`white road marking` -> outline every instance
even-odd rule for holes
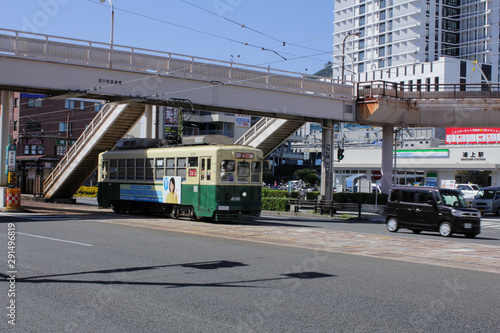
[[[17,232],[17,234],[24,235],[32,237],[50,240],[62,242],[79,245],[91,247],[93,247],[93,245],[84,243],[71,241],[60,239],[48,237],[37,235],[29,234],[21,232]]]

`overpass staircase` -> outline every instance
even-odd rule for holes
[[[71,198],[96,168],[98,163],[98,154],[115,146],[117,141],[122,138],[139,119],[143,114],[145,110],[145,105],[137,103],[120,103],[107,103],[96,116],[76,142],[72,146],[50,175],[44,182],[43,191],[44,198]]]
[[[264,117],[262,118],[240,138],[236,140],[235,144],[247,145],[262,150],[264,154],[266,158],[272,151],[278,147],[302,126],[307,122],[296,120],[290,120]]]

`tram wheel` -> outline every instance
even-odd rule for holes
[[[173,218],[178,219],[179,217],[179,209],[175,208],[172,210],[172,214]]]

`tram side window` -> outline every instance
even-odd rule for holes
[[[252,172],[251,177],[251,182],[254,183],[260,183],[261,179],[261,170],[262,172],[261,162],[252,162],[252,166],[251,171]]]
[[[235,167],[236,165],[234,160],[223,160],[221,163],[221,170],[220,168],[221,174],[221,182],[234,182],[234,175]]]
[[[136,170],[135,168],[136,174],[136,180],[144,180],[144,159],[137,159],[136,162]]]
[[[124,159],[119,159],[118,162],[118,179],[121,180],[125,180],[126,178],[126,160]]]
[[[167,158],[166,161],[166,176],[175,176],[175,158]]]
[[[186,175],[186,158],[177,158],[177,167],[176,172],[178,177],[179,176],[185,179]]]
[[[118,171],[118,162],[116,159],[112,159],[111,161],[110,159],[110,171],[109,176],[111,180],[115,180],[117,179]]]
[[[249,182],[250,170],[250,163],[248,162],[238,162],[237,171],[237,182],[240,183],[247,183]]]
[[[126,163],[127,163],[126,169],[127,179],[128,180],[134,180],[135,178],[135,159],[127,159]]]
[[[147,160],[146,158],[146,165],[145,169],[146,173],[145,172],[146,178],[146,180],[153,180],[154,172],[153,173],[154,167],[154,163],[152,158],[148,158]]]
[[[157,158],[155,162],[155,170],[156,174],[155,179],[158,180],[162,180],[164,176],[164,159],[162,158]]]
[[[197,167],[198,165],[198,157],[189,157],[188,160],[188,166],[191,167]]]

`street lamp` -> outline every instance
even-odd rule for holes
[[[354,33],[348,32],[346,36],[344,37],[343,41],[342,56],[342,60],[341,75],[342,83],[344,83],[344,73],[345,65],[344,67],[345,53],[345,44],[348,37],[353,36],[358,36],[358,38],[361,34],[361,32],[358,32]],[[104,0],[100,0],[102,1]]]
[[[110,43],[110,70],[112,67],[112,58],[113,44],[114,26],[114,7],[111,1],[112,0],[108,0],[109,3],[111,8],[111,24]],[[107,1],[105,0],[100,0],[101,3],[105,3]]]

